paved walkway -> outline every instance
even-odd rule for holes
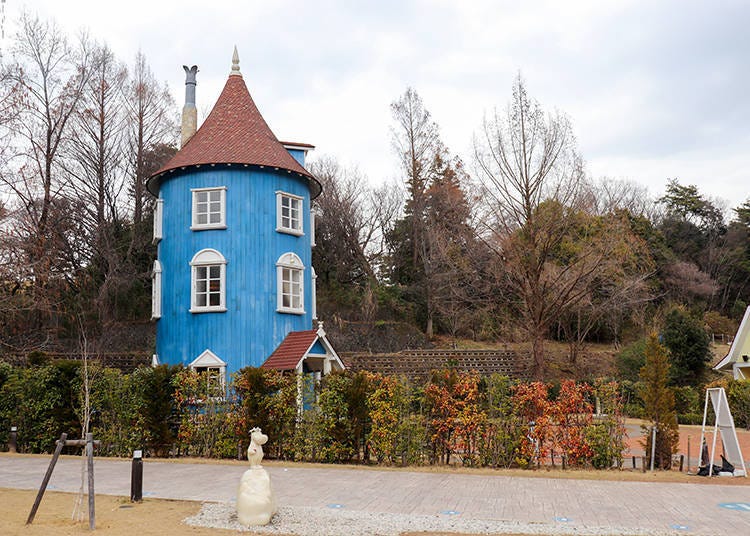
[[[267,466],[279,503],[283,505],[427,515],[456,515],[467,518],[557,524],[591,527],[620,527],[630,530],[668,531],[677,527],[677,534],[750,535],[750,510],[722,508],[721,503],[750,503],[750,485],[711,485],[668,483],[596,481],[481,475],[321,467],[289,467]],[[234,500],[236,487],[246,465],[195,464],[148,461],[144,464],[144,496],[163,498],[226,502]],[[37,489],[49,463],[49,457],[14,455],[0,455],[0,488]],[[130,462],[98,458],[95,462],[96,493],[130,496]],[[80,484],[81,458],[63,457],[58,463],[48,489],[58,491],[77,491]]]

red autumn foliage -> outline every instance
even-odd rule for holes
[[[540,463],[549,458],[554,466],[556,454],[562,455],[565,464],[579,465],[591,458],[593,452],[585,434],[586,427],[592,423],[592,407],[586,398],[592,391],[591,386],[570,380],[564,380],[557,398],[553,401],[549,399],[549,385],[539,382],[520,384],[515,387],[512,399],[514,411],[526,428],[526,433],[521,442],[520,458],[528,463]]]
[[[477,451],[477,443],[488,417],[480,405],[479,376],[475,373],[460,373],[454,370],[434,371],[432,380],[425,389],[426,402],[429,409],[433,461],[439,460],[449,464],[452,453],[461,452],[464,465],[472,465]]]

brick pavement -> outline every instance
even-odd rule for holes
[[[409,514],[436,515],[451,510],[466,518],[514,521],[526,523],[564,523],[572,529],[577,526],[594,527],[611,526],[634,530],[669,530],[672,525],[688,526],[690,530],[679,533],[741,535],[750,533],[750,511],[730,510],[719,507],[720,503],[750,503],[750,485],[707,485],[675,483],[623,482],[536,478],[444,472],[420,472],[329,467],[275,466],[267,466],[279,503],[286,506],[326,507],[337,503],[350,510]],[[233,501],[240,476],[247,466],[238,464],[196,464],[147,461],[144,465],[144,496],[205,501]],[[37,489],[49,462],[49,457],[0,454],[0,488]],[[96,493],[128,496],[130,491],[130,462],[101,458],[95,461]],[[57,491],[76,491],[80,484],[81,458],[62,457],[48,488]]]

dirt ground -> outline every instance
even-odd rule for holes
[[[148,499],[136,504],[130,503],[127,498],[96,495],[96,534],[111,536],[130,536],[134,535],[155,536],[187,535],[192,536],[216,536],[236,533],[232,531],[192,527],[182,524],[183,519],[197,513],[201,504],[195,502]],[[0,489],[0,534],[4,535],[45,536],[51,534],[62,536],[75,536],[90,534],[86,510],[84,522],[78,523],[70,520],[76,498],[75,494],[56,492],[46,492],[34,521],[29,527],[25,523],[36,495],[36,491]]]
[[[691,462],[690,471],[696,471],[698,459],[701,434],[701,425],[679,425],[680,437],[678,448],[678,454],[684,455],[687,463],[688,445]],[[643,455],[643,449],[642,445],[643,437],[640,430],[641,421],[629,418],[626,422],[629,436],[627,442],[629,450],[625,457]],[[745,460],[750,459],[750,431],[743,429],[737,429],[736,432],[741,451]],[[710,449],[713,436],[713,426],[706,425],[706,440]],[[717,434],[716,459],[720,465],[721,443],[721,435]],[[729,480],[750,480],[750,479],[731,479]],[[626,465],[629,460],[625,459]],[[689,470],[686,465],[685,470]]]
[[[257,533],[194,527],[183,524],[181,520],[198,512],[200,508],[199,502],[147,499],[140,503],[132,504],[127,498],[96,495],[96,534],[104,536],[215,536],[238,534],[251,536]],[[75,494],[55,492],[46,493],[33,523],[26,527],[25,522],[36,495],[35,491],[0,489],[0,536],[45,536],[52,534],[59,536],[77,536],[90,535],[87,516],[80,524],[70,520],[76,498]],[[401,536],[457,536],[453,533],[405,533]]]

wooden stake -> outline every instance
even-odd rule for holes
[[[67,433],[62,433],[58,441],[51,461],[43,480],[36,498],[26,522],[27,525],[32,523],[50,479],[54,468],[61,451],[65,445],[65,441],[67,437]]]
[[[88,495],[89,517],[89,526],[90,530],[95,530],[95,504],[94,481],[93,448],[94,450],[93,433],[86,433],[86,444],[85,448],[88,461]]]

